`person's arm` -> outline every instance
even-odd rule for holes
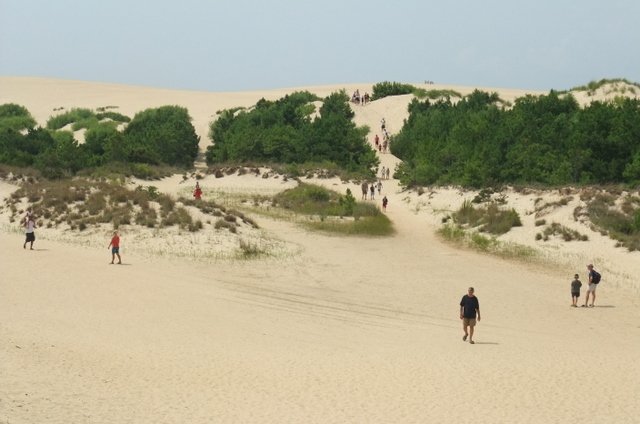
[[[113,240],[112,238],[108,246],[108,249],[112,246]]]
[[[480,311],[479,302],[476,297],[476,309],[477,317],[477,321],[480,321],[481,319]]]
[[[461,301],[460,306],[460,319],[463,319],[464,315],[463,316],[464,310],[463,301]]]

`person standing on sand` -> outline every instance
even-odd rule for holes
[[[35,241],[35,234],[34,230],[36,227],[33,215],[29,212],[25,220],[24,226],[26,229],[26,233],[25,231],[26,236],[25,241],[23,245],[23,249],[27,249],[26,248],[27,243],[30,243],[30,250],[34,250],[33,248],[33,244]]]
[[[390,168],[387,168],[386,171],[386,179],[389,179],[390,175]]]
[[[580,289],[582,285],[581,281],[579,279],[579,275],[575,273],[574,278],[574,279],[571,283],[572,307],[577,307],[577,302],[579,298],[580,294]]]
[[[592,264],[588,264],[587,268],[589,272],[588,274],[589,284],[586,294],[585,303],[581,306],[585,307],[589,306],[594,307],[596,296],[596,290],[597,286],[600,281],[600,275],[594,268]],[[589,301],[589,296],[591,294],[592,298],[590,306],[588,305]]]
[[[474,330],[476,323],[476,315],[478,323],[481,319],[478,299],[474,294],[474,288],[469,286],[467,294],[463,296],[460,302],[460,319],[462,320],[464,335],[462,339],[464,342],[468,338],[470,344],[476,344],[473,340]]]
[[[202,195],[202,191],[199,185],[199,182],[196,182],[196,186],[193,195],[196,200],[200,200]]]
[[[362,194],[362,200],[366,200],[367,199],[368,189],[368,184],[367,182],[363,182],[361,186]]]
[[[382,202],[383,210],[386,211],[387,203],[388,205],[388,200],[386,196],[387,195],[385,195],[382,200]]]
[[[370,198],[371,200],[375,200],[375,185],[372,183],[371,182],[370,189]]]
[[[117,256],[118,260],[118,264],[121,264],[121,258],[119,252],[119,245],[120,239],[117,231],[114,231],[113,234],[111,241],[107,249],[111,248],[112,254],[112,259],[111,264],[114,264],[115,257]]]

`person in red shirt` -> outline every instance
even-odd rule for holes
[[[200,200],[202,195],[202,191],[200,187],[198,182],[196,182],[196,186],[193,195],[196,200]]]
[[[113,231],[113,236],[110,243],[107,249],[111,248],[112,254],[112,259],[111,264],[114,264],[115,257],[117,256],[118,260],[118,264],[121,264],[121,258],[119,252],[119,245],[120,239],[117,231]]]

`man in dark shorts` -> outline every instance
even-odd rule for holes
[[[26,249],[27,243],[30,243],[30,250],[34,250],[33,248],[33,244],[35,241],[35,234],[34,230],[36,227],[33,215],[29,213],[28,214],[25,220],[24,226],[26,230],[26,238],[22,248]]]
[[[476,344],[473,340],[474,328],[476,324],[476,320],[479,322],[481,318],[478,299],[474,294],[474,288],[469,286],[468,294],[464,295],[460,303],[460,319],[462,319],[464,335],[462,339],[464,342],[468,338],[470,344]]]

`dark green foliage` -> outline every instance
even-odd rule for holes
[[[489,186],[503,183],[552,185],[606,183],[636,183],[640,181],[640,100],[626,99],[616,103],[595,102],[581,109],[572,96],[560,97],[555,91],[543,96],[526,96],[518,99],[510,110],[502,107],[498,95],[476,91],[456,104],[447,99],[434,102],[413,100],[409,107],[410,115],[400,133],[392,139],[391,151],[404,161],[396,174],[404,185],[455,184],[473,187]]]
[[[328,162],[348,171],[369,172],[378,163],[375,154],[366,141],[366,129],[356,127],[352,120],[354,115],[348,103],[348,96],[343,92],[335,93],[325,98],[318,117],[312,120],[311,116],[315,108],[309,103],[319,99],[309,92],[295,92],[276,101],[260,100],[252,110],[232,109],[220,112],[217,120],[211,125],[210,135],[214,144],[207,149],[206,157],[208,165],[227,162],[244,163],[300,164],[312,162]]]
[[[92,118],[95,119],[95,114],[92,110],[85,108],[74,108],[69,111],[51,117],[47,122],[46,126],[48,129],[55,130],[61,129],[67,125],[82,121],[84,121]]]
[[[155,178],[167,173],[152,165],[191,167],[197,154],[199,141],[186,109],[175,106],[167,106],[156,109],[149,109],[138,114],[135,120],[122,132],[117,125],[131,121],[124,115],[110,111],[95,113],[91,109],[78,108],[52,117],[47,123],[47,129],[33,128],[35,122],[26,109],[16,104],[0,105],[0,163],[21,167],[36,167],[46,178],[57,178],[74,175],[82,170],[86,175],[106,167],[109,173],[118,169],[126,175],[133,175],[143,178]],[[59,130],[70,124],[72,131],[85,128],[85,144],[79,144],[71,131]]]
[[[339,203],[342,208],[344,216],[353,216],[356,203],[356,200],[349,188],[347,188],[345,196],[339,198]]]
[[[396,82],[390,82],[386,81],[384,82],[378,83],[373,86],[371,100],[377,100],[389,96],[409,94],[413,93],[417,89],[413,85],[400,83]]]
[[[0,133],[10,130],[16,131],[16,132],[30,129],[36,126],[36,123],[34,119],[26,108],[22,106],[14,104],[2,104],[0,107]]]
[[[191,167],[197,155],[199,139],[192,124],[187,109],[179,106],[165,106],[155,109],[148,109],[135,115],[124,131],[124,152],[130,162],[135,162],[153,164],[165,164],[186,167]]]

